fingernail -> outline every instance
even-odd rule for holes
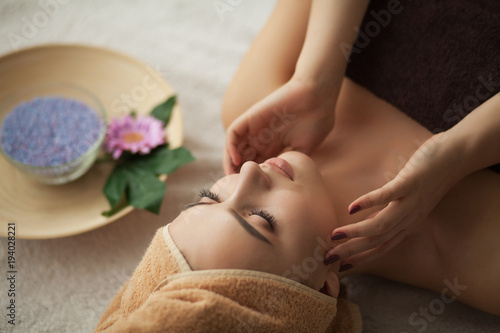
[[[331,240],[336,241],[336,240],[340,240],[348,237],[347,236],[344,232],[336,232],[336,234],[335,232],[331,238]]]
[[[352,268],[353,268],[353,265],[349,264],[344,264],[346,265],[342,265],[339,269],[339,272],[343,272]]]
[[[324,262],[325,265],[329,265],[334,263],[338,261],[339,259],[340,261],[340,257],[337,255],[335,254],[325,259]]]
[[[355,205],[354,208],[353,206],[349,212],[350,215],[352,215],[356,213],[361,210],[361,206],[359,205]]]

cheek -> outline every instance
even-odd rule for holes
[[[316,195],[312,193],[308,193],[304,191],[299,192],[289,196],[283,201],[287,204],[282,206],[281,212],[286,216],[285,220],[296,221],[292,224],[303,227],[311,227],[320,230],[335,224],[336,218],[332,203],[329,197],[324,195]]]
[[[335,217],[331,206],[326,200],[326,204],[319,202],[322,200],[290,200],[290,204],[287,208],[282,210],[284,215],[281,238],[284,248],[284,253],[291,254],[287,257],[295,264],[304,264],[314,266],[316,261],[318,265],[323,262],[323,258],[326,248],[329,243],[329,236],[335,224]]]
[[[238,175],[237,174],[233,174],[222,178],[217,181],[211,188],[211,192],[212,191],[216,193],[223,199],[230,197],[234,190],[235,190],[237,183],[237,179]]]
[[[318,188],[317,190],[309,194],[307,202],[304,206],[306,206],[305,211],[307,213],[309,224],[316,228],[321,234],[329,234],[338,225],[333,203],[328,192],[322,188]]]
[[[325,269],[324,261],[325,249],[325,243],[311,227],[306,229],[297,229],[284,241],[283,248],[286,258],[287,264],[283,275],[293,280],[301,282],[305,282],[316,289],[321,288],[321,277]]]
[[[321,216],[319,212],[302,200],[300,201],[290,201],[289,206],[282,209],[283,217],[279,220],[283,222],[281,226],[282,234],[282,241],[291,246],[294,253],[304,253],[310,248],[310,244],[314,242],[319,233],[317,228],[318,220]]]

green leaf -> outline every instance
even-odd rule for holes
[[[159,180],[157,176],[161,174],[169,174],[175,171],[179,167],[194,160],[194,158],[189,151],[183,147],[175,149],[169,149],[167,144],[156,148],[148,155],[131,154],[126,152],[123,153],[120,159],[120,164],[115,167],[108,179],[103,191],[112,209],[101,213],[103,216],[111,216],[127,205],[131,205],[137,208],[144,209],[154,213],[158,214],[162,203],[166,187],[165,183]],[[164,127],[168,124],[174,107],[176,102],[176,95],[173,95],[164,102],[155,107],[150,114],[164,123]],[[131,111],[132,116],[135,116],[135,111]]]
[[[128,205],[125,194],[123,195],[116,205],[108,210],[101,213],[102,216],[109,217],[115,214]]]
[[[117,205],[119,201],[123,195],[125,191],[127,183],[127,178],[125,170],[122,166],[115,166],[106,183],[104,187],[103,192],[112,208]]]
[[[167,125],[170,119],[173,108],[176,102],[176,95],[173,95],[164,102],[158,105],[152,110],[150,114],[157,119],[162,121],[164,123],[164,127]]]
[[[126,172],[128,183],[127,191],[126,191],[128,203],[134,207],[144,209],[156,214],[159,214],[159,212],[166,188],[166,184],[158,179],[151,171],[138,167],[132,166],[126,166]]]
[[[140,166],[147,169],[156,174],[170,174],[176,170],[179,167],[195,160],[195,158],[191,155],[190,151],[183,147],[181,147],[174,149],[170,149],[163,147],[148,156],[143,158],[140,162]]]

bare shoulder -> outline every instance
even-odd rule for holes
[[[437,292],[442,295],[442,299],[450,302],[456,300],[492,314],[500,315],[500,260],[500,243],[498,239],[500,232],[500,175],[488,170],[482,170],[466,177],[453,188],[449,192],[421,225],[420,229],[411,234],[393,250],[377,261],[366,267],[366,271],[370,273]]]
[[[369,273],[441,293],[446,300],[457,300],[487,312],[500,315],[500,243],[498,239],[500,235],[500,175],[489,170],[481,170],[465,178],[453,187],[425,220],[420,223],[419,227],[388,253],[363,267],[355,267],[347,273]],[[336,125],[329,137],[315,153],[314,158],[331,189],[332,196],[340,211],[355,198],[386,183],[385,173],[396,174],[401,167],[401,157],[410,158],[414,151],[432,134],[398,110],[346,78],[343,85],[336,111]],[[367,160],[371,162],[370,168],[364,167]],[[348,189],[339,194],[338,188]],[[352,153],[351,147],[356,147],[356,154]]]
[[[466,288],[459,299],[463,302],[487,312],[500,315],[500,273],[500,243],[497,239],[500,235],[500,175],[489,170],[481,170],[465,178],[450,191],[433,213],[433,227],[436,249],[444,271],[449,276],[457,277]]]

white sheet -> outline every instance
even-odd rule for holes
[[[19,48],[53,42],[90,44],[120,51],[146,62],[162,74],[178,94],[185,122],[185,145],[196,155],[197,161],[178,170],[167,182],[167,191],[160,216],[137,211],[116,222],[94,231],[67,238],[39,241],[17,241],[18,274],[17,287],[17,325],[14,329],[7,324],[6,309],[7,282],[5,278],[6,240],[0,239],[0,265],[2,272],[0,283],[0,331],[25,332],[91,332],[115,293],[131,274],[144,252],[156,229],[172,220],[177,214],[181,206],[194,200],[199,189],[209,185],[222,174],[221,165],[224,136],[219,114],[224,92],[241,59],[254,37],[270,14],[275,1],[255,0],[188,1],[184,0],[108,0],[40,0],[0,0],[0,55]],[[367,276],[349,277],[351,299],[359,304],[364,318],[365,332],[415,332],[424,327],[422,323],[412,326],[409,321],[412,314],[427,306],[440,295],[385,280]],[[428,320],[425,332],[499,332],[500,319],[455,302],[447,305],[442,314],[432,315],[432,321]],[[217,4],[226,4],[224,12],[216,9]],[[29,30],[28,24],[34,24],[36,29]],[[1,221],[1,228],[6,228],[6,221]],[[12,34],[23,37],[23,41],[15,38]]]

